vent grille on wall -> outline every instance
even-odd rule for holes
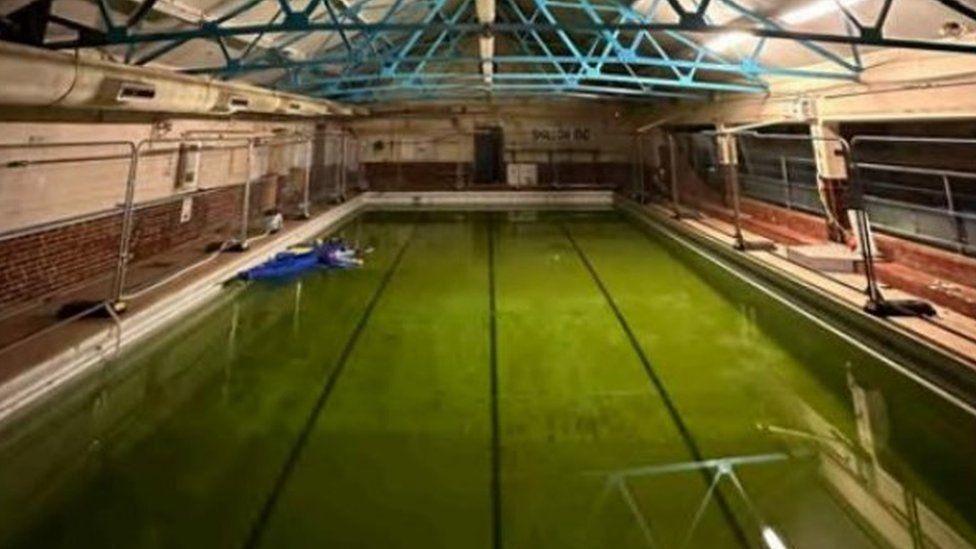
[[[156,96],[156,89],[154,85],[150,83],[123,81],[118,84],[118,90],[116,94],[116,101],[122,103],[144,102],[153,100]]]

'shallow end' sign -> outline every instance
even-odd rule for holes
[[[533,141],[538,142],[587,142],[591,140],[592,134],[591,129],[580,127],[574,128],[558,127],[556,128],[538,128],[531,131]]]

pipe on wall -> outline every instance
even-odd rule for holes
[[[479,37],[479,51],[481,59],[480,67],[483,75],[484,84],[490,86],[492,83],[494,68],[491,60],[494,56],[495,52],[495,37],[490,32]],[[497,8],[495,0],[476,0],[476,11],[479,23],[486,24],[491,24],[495,22],[497,12]]]
[[[168,70],[125,65],[77,52],[68,54],[0,41],[0,73],[8,76],[0,90],[0,105],[28,107],[57,107],[220,115],[240,112],[305,117],[331,115],[354,115],[352,108],[337,103],[264,89],[256,86],[221,81],[185,75]]]

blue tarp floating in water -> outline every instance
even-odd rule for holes
[[[288,251],[279,253],[272,259],[262,264],[239,273],[238,277],[245,280],[265,280],[289,278],[317,268],[349,268],[361,266],[362,262],[356,256],[358,251],[347,246],[340,241],[331,241],[318,245],[309,251],[301,252],[294,252]]]

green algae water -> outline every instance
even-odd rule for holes
[[[371,213],[348,224],[340,233],[375,250],[362,270],[316,273],[288,282],[240,287],[54,396],[50,402],[0,430],[0,545],[14,547],[586,547],[968,547],[976,543],[976,422],[972,416],[869,352],[662,236],[645,232],[612,212]]]

